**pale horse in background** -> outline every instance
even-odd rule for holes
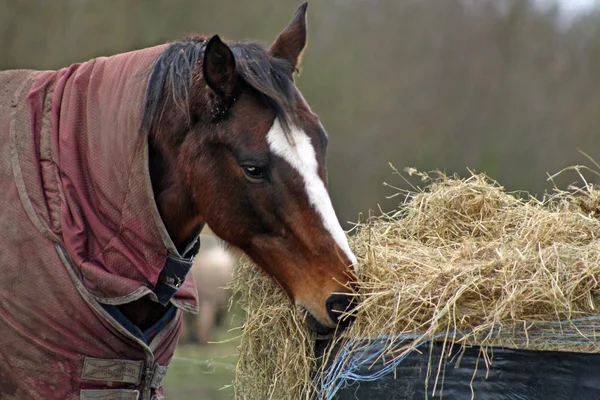
[[[185,313],[183,323],[184,325],[180,343],[191,343],[206,344],[210,339],[215,328],[219,326],[227,309],[231,295],[231,291],[225,288],[232,276],[235,267],[239,259],[239,255],[227,247],[225,243],[213,234],[200,234],[201,247],[198,254],[194,259],[191,271],[194,276],[198,290],[199,308],[199,314]]]

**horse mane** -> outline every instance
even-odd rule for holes
[[[142,123],[147,133],[151,130],[153,121],[161,116],[165,105],[164,96],[170,96],[176,106],[186,114],[191,124],[191,114],[190,93],[193,87],[197,71],[201,66],[205,48],[208,39],[203,37],[190,37],[181,41],[170,43],[162,54],[157,59],[152,69],[148,83]],[[296,103],[295,89],[294,84],[289,72],[291,68],[287,61],[270,56],[261,44],[254,42],[228,42],[236,60],[236,71],[245,83],[250,87],[255,90],[263,104],[271,110],[281,122],[284,131],[288,132],[295,118]]]

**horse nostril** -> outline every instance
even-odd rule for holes
[[[356,297],[350,294],[333,294],[326,300],[326,309],[331,319],[346,328],[356,317],[352,315],[344,315],[344,314],[352,311],[356,305]]]

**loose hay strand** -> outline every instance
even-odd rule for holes
[[[232,286],[241,296],[240,303],[247,313],[234,386],[237,399],[301,399],[326,398],[335,388],[335,374],[348,367],[350,356],[359,349],[364,339],[388,338],[388,347],[379,355],[387,361],[396,362],[423,343],[440,339],[450,348],[455,345],[501,346],[521,349],[600,352],[595,330],[600,325],[586,324],[587,319],[599,317],[596,311],[600,295],[598,284],[600,276],[600,220],[600,191],[586,182],[585,187],[555,192],[541,200],[506,192],[499,184],[483,175],[474,174],[464,179],[437,174],[433,176],[408,170],[428,185],[423,189],[403,193],[405,200],[396,211],[357,224],[350,239],[352,248],[360,260],[359,291],[361,301],[356,310],[357,319],[336,341],[347,349],[347,358],[336,364],[337,371],[331,371],[333,353],[327,352],[319,363],[314,358],[314,335],[308,332],[281,290],[251,265],[240,266]],[[438,386],[443,387],[439,374],[443,369],[441,364],[435,366],[438,376],[432,377],[434,395]],[[399,347],[394,339],[400,336],[413,340]],[[491,361],[486,352],[483,357],[487,367]]]

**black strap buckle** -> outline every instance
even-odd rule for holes
[[[168,255],[164,267],[159,276],[157,284],[153,292],[157,295],[158,302],[164,306],[168,304],[177,291],[183,284],[187,275],[193,264],[193,259],[200,249],[200,239],[199,236],[191,249],[185,254],[183,258],[170,255]]]

